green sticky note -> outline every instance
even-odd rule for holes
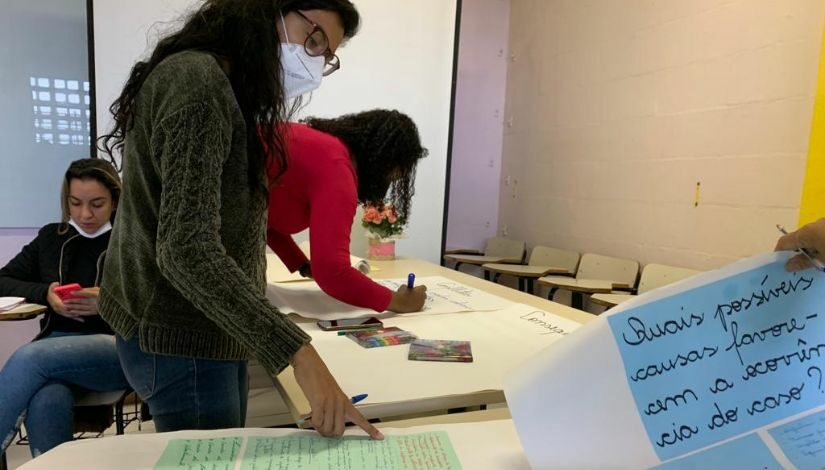
[[[383,441],[372,440],[366,437],[350,436],[338,439],[324,438],[315,434],[304,433],[281,437],[250,437],[242,461],[241,470],[258,470],[282,468],[308,470],[347,470],[388,469],[409,470],[428,469],[461,470],[460,464],[446,432],[432,432],[397,436],[386,436]]]
[[[203,439],[175,439],[170,441],[161,457],[154,467],[155,470],[169,470],[173,469],[188,470],[233,470],[243,441],[243,437],[227,437],[225,438]]]

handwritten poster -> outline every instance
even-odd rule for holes
[[[227,437],[223,438],[199,439],[177,439],[170,441],[161,457],[154,467],[155,470],[233,470],[243,441],[242,437]]]
[[[821,411],[769,430],[771,436],[780,447],[782,451],[798,469],[825,469],[825,411]]]
[[[303,317],[324,320],[334,320],[374,316],[376,312],[372,310],[349,305],[327,296],[316,283],[269,283],[267,287],[267,299],[283,312],[297,314]],[[416,285],[427,285],[427,299],[422,311],[416,314],[435,314],[474,311],[492,311],[507,308],[512,302],[492,294],[440,276],[416,278]],[[393,291],[406,284],[407,279],[381,279],[375,281]],[[404,316],[417,315],[413,313]]]
[[[422,470],[429,469],[460,470],[461,466],[456,456],[446,432],[432,432],[397,436],[385,436],[385,440],[377,441],[364,437],[344,437],[340,439],[328,439],[312,434],[304,434],[280,437],[250,437],[240,470],[289,469],[318,470],[358,470],[377,469]]]
[[[711,448],[686,457],[657,466],[654,470],[702,470],[735,468],[759,470],[783,470],[781,466],[762,440],[755,433]]]
[[[612,315],[608,321],[623,362],[625,376],[646,432],[655,452],[661,460],[667,460],[766,425],[825,403],[825,387],[822,381],[825,359],[825,274],[812,271],[796,274],[786,273],[782,262],[776,262]]]
[[[170,441],[161,457],[155,466],[155,470],[233,470],[240,460],[240,470],[286,469],[321,470],[357,470],[376,469],[421,470],[429,469],[460,470],[461,466],[446,432],[439,431],[399,435],[388,435],[380,442],[364,436],[346,436],[342,438],[325,438],[315,433],[301,432],[279,437],[233,437],[202,439],[177,439]],[[245,439],[246,445],[242,457],[240,452]]]

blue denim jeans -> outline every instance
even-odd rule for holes
[[[31,455],[36,456],[62,443],[72,439],[73,423],[74,390],[81,389],[104,392],[126,389],[128,384],[122,371],[116,350],[114,336],[99,334],[90,335],[78,334],[54,333],[48,337],[21,346],[8,360],[0,372],[0,454],[6,450],[24,419],[29,438]]]
[[[197,359],[190,357],[163,355],[140,351],[138,336],[125,340],[117,335],[117,348],[127,379],[142,400],[148,404],[157,432],[197,429],[201,430],[245,427],[248,392],[247,361]]]

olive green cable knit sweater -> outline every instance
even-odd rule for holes
[[[214,56],[191,51],[174,54],[159,64],[148,76],[136,97],[134,127],[128,132],[123,157],[123,190],[105,265],[99,305],[100,313],[118,334],[128,339],[138,334],[143,352],[211,359],[239,360],[254,355],[272,373],[280,371],[309,337],[265,299],[265,241],[267,196],[264,184],[259,188],[250,188],[248,173],[249,165],[244,120],[229,81]]]

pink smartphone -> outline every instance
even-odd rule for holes
[[[78,297],[72,293],[83,289],[77,282],[72,284],[64,285],[54,288],[54,293],[63,301],[70,299],[77,299],[81,297]]]

